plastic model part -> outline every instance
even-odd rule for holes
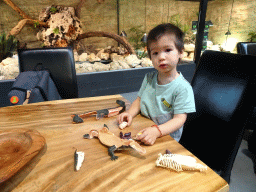
[[[84,112],[86,113],[80,114],[74,114],[70,116],[73,118],[73,123],[81,123],[83,122],[83,118],[90,117],[91,117],[95,116],[97,120],[98,120],[105,117],[111,117],[119,114],[125,111],[126,108],[125,103],[124,101],[120,100],[116,100],[116,103],[121,106],[118,107],[105,109],[94,111]]]
[[[75,167],[74,166],[75,170],[76,171],[80,170],[80,169],[84,160],[84,152],[78,151],[76,150],[74,155],[74,159],[75,165],[74,163]]]
[[[94,137],[98,137],[101,143],[109,147],[108,150],[108,154],[110,155],[111,159],[112,160],[116,160],[118,157],[114,155],[114,151],[116,150],[120,150],[123,148],[130,147],[134,149],[140,153],[141,154],[145,154],[146,152],[146,150],[140,146],[137,142],[131,139],[122,139],[118,137],[113,133],[109,131],[109,129],[105,123],[104,126],[101,130],[97,131],[98,130],[91,130],[89,134],[85,134],[83,137],[86,139],[91,139]]]
[[[207,170],[207,166],[204,166],[198,163],[196,163],[196,159],[190,156],[186,156],[175,154],[165,154],[163,155],[160,153],[156,162],[156,166],[158,166],[171,169],[176,171],[178,172],[187,170],[188,171],[201,171],[199,172],[205,171]]]
[[[129,139],[127,140],[132,139],[131,136],[131,132],[125,133],[123,134],[121,131],[120,134],[120,138],[123,139]]]
[[[122,122],[119,126],[120,129],[123,129],[127,127],[128,126],[128,122],[124,122],[126,121]]]

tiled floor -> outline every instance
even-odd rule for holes
[[[240,147],[232,170],[231,177],[230,188],[230,192],[256,192],[256,175],[253,170],[253,163],[251,158],[250,157],[251,155],[248,149],[247,141],[243,139]]]
[[[239,150],[232,170],[230,186],[230,192],[256,192],[256,175],[253,170],[253,163],[252,161],[250,152],[248,151],[248,147],[246,139],[247,139],[250,134],[249,132],[248,132],[245,138],[242,142]],[[137,92],[130,92],[132,93],[127,93],[121,94],[122,96],[131,102],[133,102],[137,97]]]

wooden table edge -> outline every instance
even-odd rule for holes
[[[96,101],[100,100],[115,99],[121,99],[127,101],[125,102],[130,102],[127,100],[122,96],[118,94],[117,95],[113,95],[99,96],[90,97],[82,98],[65,99],[59,100],[47,101],[35,103],[32,103],[24,105],[16,105],[3,107],[3,108],[10,107],[25,106],[42,105],[50,105],[57,104],[70,103],[87,101]]]

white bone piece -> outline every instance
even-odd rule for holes
[[[192,157],[175,154],[166,154],[162,155],[161,152],[159,155],[158,153],[158,158],[156,162],[156,166],[164,167],[165,168],[169,168],[178,172],[186,170],[191,170],[200,171],[205,171],[207,170],[207,166],[204,166],[198,163],[196,163],[196,159]]]
[[[128,122],[123,121],[119,126],[120,129],[123,129],[128,126]]]
[[[76,171],[80,170],[81,167],[84,160],[84,152],[81,152],[75,151],[75,169]]]

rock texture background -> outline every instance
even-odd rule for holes
[[[93,53],[90,54],[84,53],[80,55],[76,52],[74,52],[74,56],[75,62],[76,73],[84,73],[104,71],[114,70],[118,70],[134,68],[147,67],[153,67],[151,60],[148,58],[144,58],[140,59],[135,55],[125,54],[121,55],[116,52],[111,51],[118,51],[111,48],[113,47],[107,47],[109,48],[98,50],[97,54]],[[15,79],[19,73],[18,58],[17,54],[12,57],[4,59],[0,64],[0,80]],[[107,63],[103,63],[103,61],[107,61]]]
[[[69,45],[76,40],[79,34],[82,34],[81,22],[79,18],[77,18],[75,14],[75,10],[73,7],[53,6],[49,6],[45,8],[44,8],[40,14],[39,15],[39,21],[46,22],[48,23],[49,27],[50,28],[41,28],[37,34],[37,39],[43,41],[44,46],[50,46],[65,47]]]

